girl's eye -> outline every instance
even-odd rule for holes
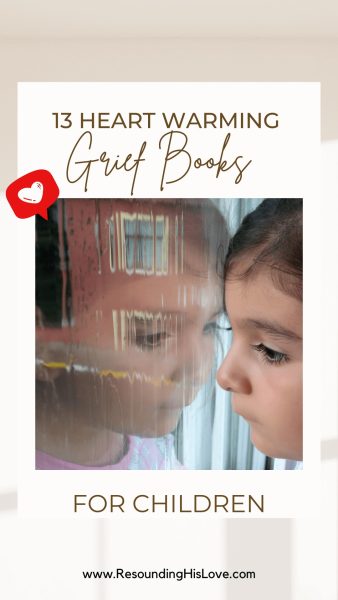
[[[279,365],[288,361],[289,357],[285,354],[281,352],[272,349],[268,347],[263,344],[259,344],[257,345],[253,345],[253,347],[257,352],[261,353],[265,361],[269,364]]]
[[[159,332],[152,334],[136,334],[135,341],[136,346],[143,349],[152,349],[161,346],[162,342],[167,339],[168,335],[165,331],[161,331],[163,332]]]

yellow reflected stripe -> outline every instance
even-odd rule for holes
[[[99,370],[81,365],[77,365],[73,363],[69,364],[62,362],[46,362],[38,359],[37,363],[42,366],[48,369],[62,369],[70,371],[71,370],[83,372],[90,372],[98,375],[102,377],[112,377],[117,380],[122,379],[128,379],[132,383],[135,381],[143,381],[157,386],[164,385],[173,385],[172,381],[162,376],[157,378],[151,377],[141,373],[135,372],[131,374],[127,371],[118,371],[106,369],[102,370]]]
[[[66,363],[62,362],[51,362],[45,363],[47,362],[43,362],[41,363],[44,367],[54,369],[52,368],[59,369],[66,369],[70,368],[71,365],[67,365]]]

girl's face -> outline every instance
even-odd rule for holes
[[[123,217],[138,215],[139,222],[150,215],[150,207],[139,202],[135,208],[124,203],[113,212],[116,229],[113,237],[109,237],[113,207],[109,202],[100,201],[100,216],[101,246],[99,251],[94,234],[95,206],[91,200],[86,206],[67,204],[68,250],[70,267],[72,322],[70,326],[57,328],[37,326],[37,379],[49,383],[44,396],[37,394],[40,415],[44,409],[50,426],[52,409],[62,426],[65,421],[84,426],[143,436],[161,436],[175,429],[183,408],[191,403],[209,376],[213,364],[217,314],[222,311],[223,289],[221,278],[216,275],[214,254],[205,240],[204,224],[201,215],[188,210],[178,212],[174,207],[160,206],[152,219],[167,218],[170,225],[161,239],[156,220],[156,238],[152,240],[148,230],[128,237],[121,225]],[[159,271],[147,273],[148,259],[153,261]],[[101,263],[95,263],[98,252]]]
[[[118,293],[107,292],[103,301],[99,304],[95,303],[83,317],[82,325],[78,329],[74,327],[68,331],[68,339],[60,343],[43,340],[44,330],[37,331],[38,353],[46,365],[72,364],[73,372],[54,370],[54,381],[58,395],[58,403],[62,402],[75,420],[100,428],[105,427],[118,432],[147,436],[157,436],[166,434],[174,429],[183,408],[194,400],[198,391],[209,376],[214,355],[215,335],[217,329],[216,318],[222,307],[222,288],[215,279],[207,280],[192,276],[158,278],[152,277],[135,279],[119,288]],[[96,320],[97,305],[103,315],[114,315],[111,319]],[[45,374],[53,376],[53,369],[44,367]]]
[[[217,380],[221,387],[232,392],[232,408],[250,424],[252,442],[261,451],[271,457],[277,457],[302,460],[302,303],[274,287],[268,270],[263,269],[248,279],[236,279],[235,265],[225,285],[225,305],[233,336],[230,350],[218,371]]]

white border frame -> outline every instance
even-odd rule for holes
[[[319,315],[321,307],[321,291],[313,274],[320,272],[321,260],[312,232],[317,231],[320,165],[319,144],[319,123],[320,113],[318,84],[287,84],[264,83],[204,84],[137,84],[138,94],[158,101],[167,95],[169,85],[173,103],[179,97],[188,103],[192,103],[198,89],[218,98],[231,98],[232,103],[244,97],[258,107],[260,98],[263,106],[277,98],[283,114],[280,139],[273,145],[274,156],[265,136],[257,136],[252,130],[241,136],[241,142],[248,141],[247,153],[254,151],[256,145],[259,156],[266,157],[269,166],[263,179],[259,159],[257,169],[242,187],[229,186],[227,197],[304,197],[304,469],[300,471],[102,471],[36,471],[34,467],[35,398],[34,385],[35,350],[34,346],[35,280],[34,276],[35,240],[34,219],[18,222],[19,238],[19,269],[18,296],[20,300],[18,320],[20,335],[19,362],[19,506],[20,514],[30,516],[113,517],[133,516],[144,517],[223,517],[230,518],[275,517],[310,517],[318,512],[319,482],[319,420],[318,401],[320,397],[322,368],[320,357],[312,348],[321,348],[321,328],[313,325],[313,315]],[[58,106],[63,93],[69,97],[83,97],[84,86],[91,90],[95,87],[95,97],[123,94],[131,95],[133,84],[66,84],[58,83],[32,84],[21,84],[19,91],[19,152],[18,175],[37,168],[50,168],[45,159],[46,135],[54,152],[46,158],[50,164],[60,161],[62,147],[51,145],[55,131],[46,131],[44,117],[48,108],[47,98],[54,97],[54,107]],[[186,505],[190,505],[193,494],[250,494],[256,497],[265,496],[265,513],[197,513],[134,513],[131,500],[140,493],[162,497],[164,493],[184,496]],[[91,513],[87,510],[73,515],[73,495],[77,494],[122,494],[126,499],[126,513]],[[203,186],[198,185],[198,194],[189,186],[189,194],[174,187],[166,197],[203,197]],[[55,176],[60,188],[60,197],[86,197],[77,189],[72,189],[72,195],[62,179]],[[220,197],[218,184],[208,179],[209,197]],[[146,180],[143,195],[134,193],[136,197],[150,197],[151,181]],[[105,197],[98,182],[96,197]],[[87,197],[95,196],[90,189]]]

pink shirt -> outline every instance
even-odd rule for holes
[[[174,439],[172,433],[160,438],[142,438],[134,436],[128,436],[129,447],[127,452],[119,462],[111,465],[99,466],[87,466],[65,461],[38,450],[36,452],[36,469],[39,470],[171,470],[184,469],[184,466],[177,460],[174,447]]]

